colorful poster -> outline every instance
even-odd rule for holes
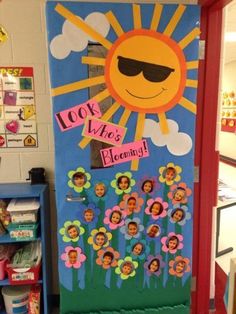
[[[0,148],[11,148],[34,147],[38,146],[36,119],[36,109],[34,87],[33,67],[0,67]]]
[[[192,256],[192,239],[194,152],[198,58],[199,6],[148,4],[48,1],[47,12],[48,41],[54,123],[56,171],[56,193],[57,203],[60,292],[61,296],[61,313],[179,313],[189,313],[190,303]]]

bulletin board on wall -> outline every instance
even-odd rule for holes
[[[56,172],[56,190],[58,225],[59,270],[61,301],[61,313],[189,313],[192,258],[193,178],[198,57],[199,6],[149,4],[73,2],[67,1],[48,1],[46,6],[49,56],[53,106]]]

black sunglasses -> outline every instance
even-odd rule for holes
[[[164,66],[145,62],[123,57],[122,56],[118,56],[118,68],[121,73],[127,76],[135,76],[142,72],[146,80],[153,82],[161,82],[165,80],[171,73],[175,71],[174,69]]]

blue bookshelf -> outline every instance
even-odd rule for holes
[[[42,260],[41,279],[37,282],[41,284],[41,296],[42,300],[41,305],[41,313],[46,314],[52,314],[50,298],[52,293],[51,286],[52,284],[51,271],[49,268],[51,264],[51,256],[50,233],[50,219],[49,196],[49,190],[47,184],[40,184],[32,185],[28,183],[9,183],[7,184],[0,184],[0,199],[25,198],[36,198],[40,201],[39,218],[39,222],[40,226],[38,235],[37,239],[41,240],[42,248]],[[29,241],[17,241],[10,238],[9,233],[4,235],[0,236],[0,244],[13,243],[21,243]],[[4,280],[0,281],[0,286],[4,286],[9,285],[8,278]],[[0,310],[0,314],[5,314],[5,310]]]

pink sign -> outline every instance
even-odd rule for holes
[[[92,116],[101,117],[101,112],[98,103],[94,100],[90,100],[84,103],[65,110],[55,114],[55,117],[62,132],[63,132],[81,125],[84,124],[85,119],[89,116]]]
[[[120,146],[122,143],[126,132],[126,128],[124,127],[119,126],[115,124],[98,119],[96,118],[90,117],[86,120],[85,125],[83,131],[83,136],[95,139],[100,141],[103,142],[117,146]]]
[[[120,147],[113,147],[105,149],[100,150],[101,158],[102,158],[103,166],[106,167],[121,163],[127,162],[132,160],[147,157],[149,156],[149,153],[146,140],[141,140],[134,142],[125,144]]]

